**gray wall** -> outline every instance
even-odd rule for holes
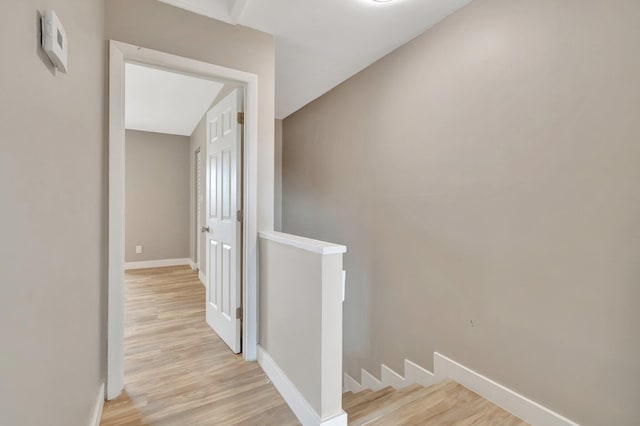
[[[125,262],[131,262],[183,258],[188,258],[190,254],[189,244],[190,180],[190,137],[130,130],[126,130],[126,210],[125,233]],[[135,245],[143,245],[143,253],[135,254]]]
[[[104,317],[102,292],[106,274],[106,202],[106,163],[104,139],[104,79],[103,2],[99,0],[22,0],[0,2],[0,49],[5,56],[0,71],[0,241],[0,425],[87,425],[96,401],[105,362],[104,336],[101,321]],[[69,38],[69,74],[54,73],[38,48],[39,36],[37,11],[53,8],[63,23]]]
[[[274,162],[274,177],[275,183],[274,202],[275,206],[274,217],[275,215],[274,224],[274,228],[277,232],[282,230],[282,142],[283,120],[275,119],[275,126]]]
[[[401,373],[404,357],[431,369],[435,350],[585,425],[637,425],[640,418],[640,310],[640,226],[640,124],[640,57],[638,53],[640,6],[638,1],[476,0],[422,35],[284,120],[283,216],[285,232],[344,243],[350,248],[344,260],[348,272],[344,343],[346,371],[358,378],[360,366],[377,375],[383,362]]]
[[[274,36],[244,27],[231,25],[202,16],[153,0],[109,0],[106,4],[105,30],[107,38],[141,46],[185,57],[249,72],[258,75],[258,156],[257,161],[258,187],[258,229],[269,229],[273,228],[274,208],[274,71]]]
[[[261,288],[260,305],[260,345],[265,349],[318,414],[321,410],[321,353],[322,263],[322,255],[280,244],[272,241],[260,239],[260,277]]]

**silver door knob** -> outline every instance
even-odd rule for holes
[[[201,232],[203,233],[210,232],[210,228],[207,226],[202,226],[201,228]]]

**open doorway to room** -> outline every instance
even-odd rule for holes
[[[200,152],[205,143],[206,135],[200,130],[205,128],[206,112],[219,101],[218,97],[226,84],[134,63],[125,63],[125,269],[132,270],[145,268],[190,265],[195,267],[197,260],[191,245],[200,239],[191,223],[191,216],[195,213],[191,204],[191,190],[205,179],[197,175],[191,180],[191,171],[202,172],[190,160],[191,152],[196,151]]]
[[[109,277],[107,398],[112,399],[119,397],[126,383],[125,395],[106,408],[115,422],[132,413],[118,413],[114,408],[122,398],[128,408],[138,398],[149,399],[160,374],[169,384],[186,375],[189,379],[183,386],[201,389],[206,396],[215,394],[216,375],[222,375],[225,391],[232,389],[231,367],[238,367],[239,381],[253,380],[258,388],[284,404],[256,363],[244,363],[256,359],[257,337],[256,245],[257,241],[257,77],[252,74],[118,42],[110,41],[109,108]],[[173,398],[185,398],[183,390],[177,390]],[[199,181],[202,200],[196,200]],[[199,398],[194,404],[207,403],[207,399]],[[282,415],[289,416],[291,412],[284,406]],[[161,395],[172,398],[165,390]],[[158,413],[146,412],[153,418]],[[126,394],[132,390],[138,395]]]
[[[190,239],[198,246],[205,257],[196,268],[202,271],[205,299],[206,322],[234,353],[241,353],[242,292],[241,286],[242,238],[242,157],[244,114],[244,89],[239,83],[219,81],[128,61],[125,65],[125,268],[125,319],[131,319],[132,312],[127,311],[140,270],[154,278],[186,268],[196,269]],[[190,197],[198,182],[205,182],[201,191],[204,201],[196,216],[204,218],[198,232],[190,222],[192,201]],[[145,309],[140,313],[143,317],[147,309],[161,309],[151,305],[161,296],[156,294],[157,284],[148,288],[143,285],[140,289],[144,296],[150,293],[155,297],[141,299]],[[190,162],[191,152],[205,152],[204,168]],[[190,178],[194,169],[200,171],[195,180]]]

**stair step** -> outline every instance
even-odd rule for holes
[[[439,391],[433,387],[425,388],[421,386],[413,386],[402,390],[396,391],[393,398],[389,398],[384,405],[378,404],[374,405],[362,415],[357,418],[349,413],[349,425],[359,426],[372,424],[379,419],[384,417],[390,413],[400,409],[405,406],[427,397],[431,394]]]
[[[365,390],[360,392],[355,393],[349,392],[343,394],[342,402],[343,408],[346,411],[352,406],[367,398],[367,397],[375,392],[369,390]]]
[[[345,409],[348,413],[349,421],[350,424],[354,424],[362,418],[367,417],[373,413],[402,399],[411,398],[414,393],[419,392],[425,388],[419,385],[410,385],[412,386],[397,390],[391,387],[388,387],[374,393]]]
[[[450,401],[446,399],[450,388],[455,387],[456,383],[446,380],[425,389],[422,395],[409,401],[385,409],[383,414],[368,422],[366,426],[381,425],[416,425],[437,424],[439,423],[432,423],[430,417],[435,405],[440,404],[444,400],[453,406],[458,402],[456,400]]]
[[[504,410],[459,384],[448,380],[427,388],[428,395],[415,399],[409,403],[396,407],[392,410],[387,410],[384,415],[369,422],[366,426],[404,426],[456,424],[461,426],[484,425],[497,425],[524,426],[526,423]]]
[[[350,410],[354,408],[363,404],[367,404],[371,401],[379,397],[380,395],[384,395],[388,393],[393,392],[394,389],[390,387],[386,387],[378,391],[373,391],[369,390],[360,392],[355,394],[353,398],[347,399],[343,398],[343,408],[345,411]]]

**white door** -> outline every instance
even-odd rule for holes
[[[207,113],[206,176],[206,260],[207,264],[206,279],[206,321],[220,337],[224,340],[234,353],[241,353],[241,223],[239,219],[242,201],[241,193],[242,181],[241,153],[242,129],[239,118],[239,113],[242,108],[242,99],[240,90],[236,89]]]

